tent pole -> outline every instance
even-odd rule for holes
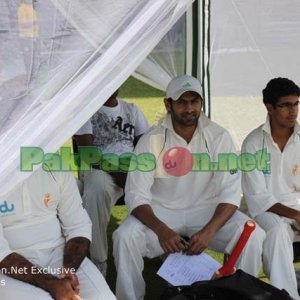
[[[204,111],[209,118],[211,117],[211,104],[209,67],[210,59],[210,0],[201,0],[201,2],[196,0],[193,4],[193,54],[192,75],[199,79],[203,87],[204,103],[203,107]]]

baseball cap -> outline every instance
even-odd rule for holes
[[[167,87],[166,96],[168,98],[172,98],[172,100],[177,101],[182,94],[188,91],[192,91],[198,93],[201,97],[203,100],[202,91],[202,87],[199,81],[199,80],[192,76],[188,75],[183,75],[175,77],[171,80]]]

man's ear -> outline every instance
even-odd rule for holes
[[[269,114],[273,114],[272,113],[274,109],[273,105],[268,103],[266,104],[265,105],[267,110]]]
[[[169,112],[171,111],[171,105],[168,99],[169,98],[164,98],[164,101],[165,107],[168,113]]]

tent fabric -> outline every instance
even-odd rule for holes
[[[300,59],[300,1],[290,0],[283,1],[279,0],[233,0],[229,1],[211,1],[210,68],[212,97],[239,96],[260,96],[263,88],[270,79],[276,77],[288,77],[300,85],[300,75],[299,71]]]
[[[210,27],[211,5],[211,0],[203,0],[201,1],[197,1],[193,3],[193,33],[194,37],[192,42],[197,45],[193,47],[193,56],[192,75],[199,78],[203,88],[204,106],[204,110],[208,117],[211,117],[211,108],[210,101],[211,103],[210,86]]]
[[[154,47],[190,6],[193,0],[129,0],[125,1],[115,0],[30,0],[16,1],[6,0],[0,2],[0,33],[1,37],[0,52],[0,154],[0,195],[2,197],[31,173],[20,172],[20,148],[26,146],[41,147],[45,153],[55,152],[74,132],[83,125],[86,121],[141,63]]]
[[[186,39],[186,15],[183,15],[155,47],[148,56],[136,70],[132,75],[136,78],[160,90],[165,90],[170,79],[180,74],[185,74],[186,70],[186,48],[187,44]]]
[[[135,70],[134,76],[164,90],[170,78],[183,72],[196,75],[204,86],[206,111],[209,115],[209,97],[223,96],[257,96],[270,78],[279,76],[292,78],[299,85],[300,41],[300,2],[296,0],[230,0],[226,1],[196,0],[190,10],[192,0],[13,0],[2,0],[0,4],[0,154],[0,198],[31,173],[20,172],[20,146],[41,147],[45,153],[54,152],[75,132]],[[186,10],[186,16],[179,20]]]

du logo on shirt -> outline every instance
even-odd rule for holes
[[[15,208],[14,204],[8,204],[7,201],[4,201],[4,202],[0,204],[0,213],[3,214],[8,214],[14,211],[15,209]]]

